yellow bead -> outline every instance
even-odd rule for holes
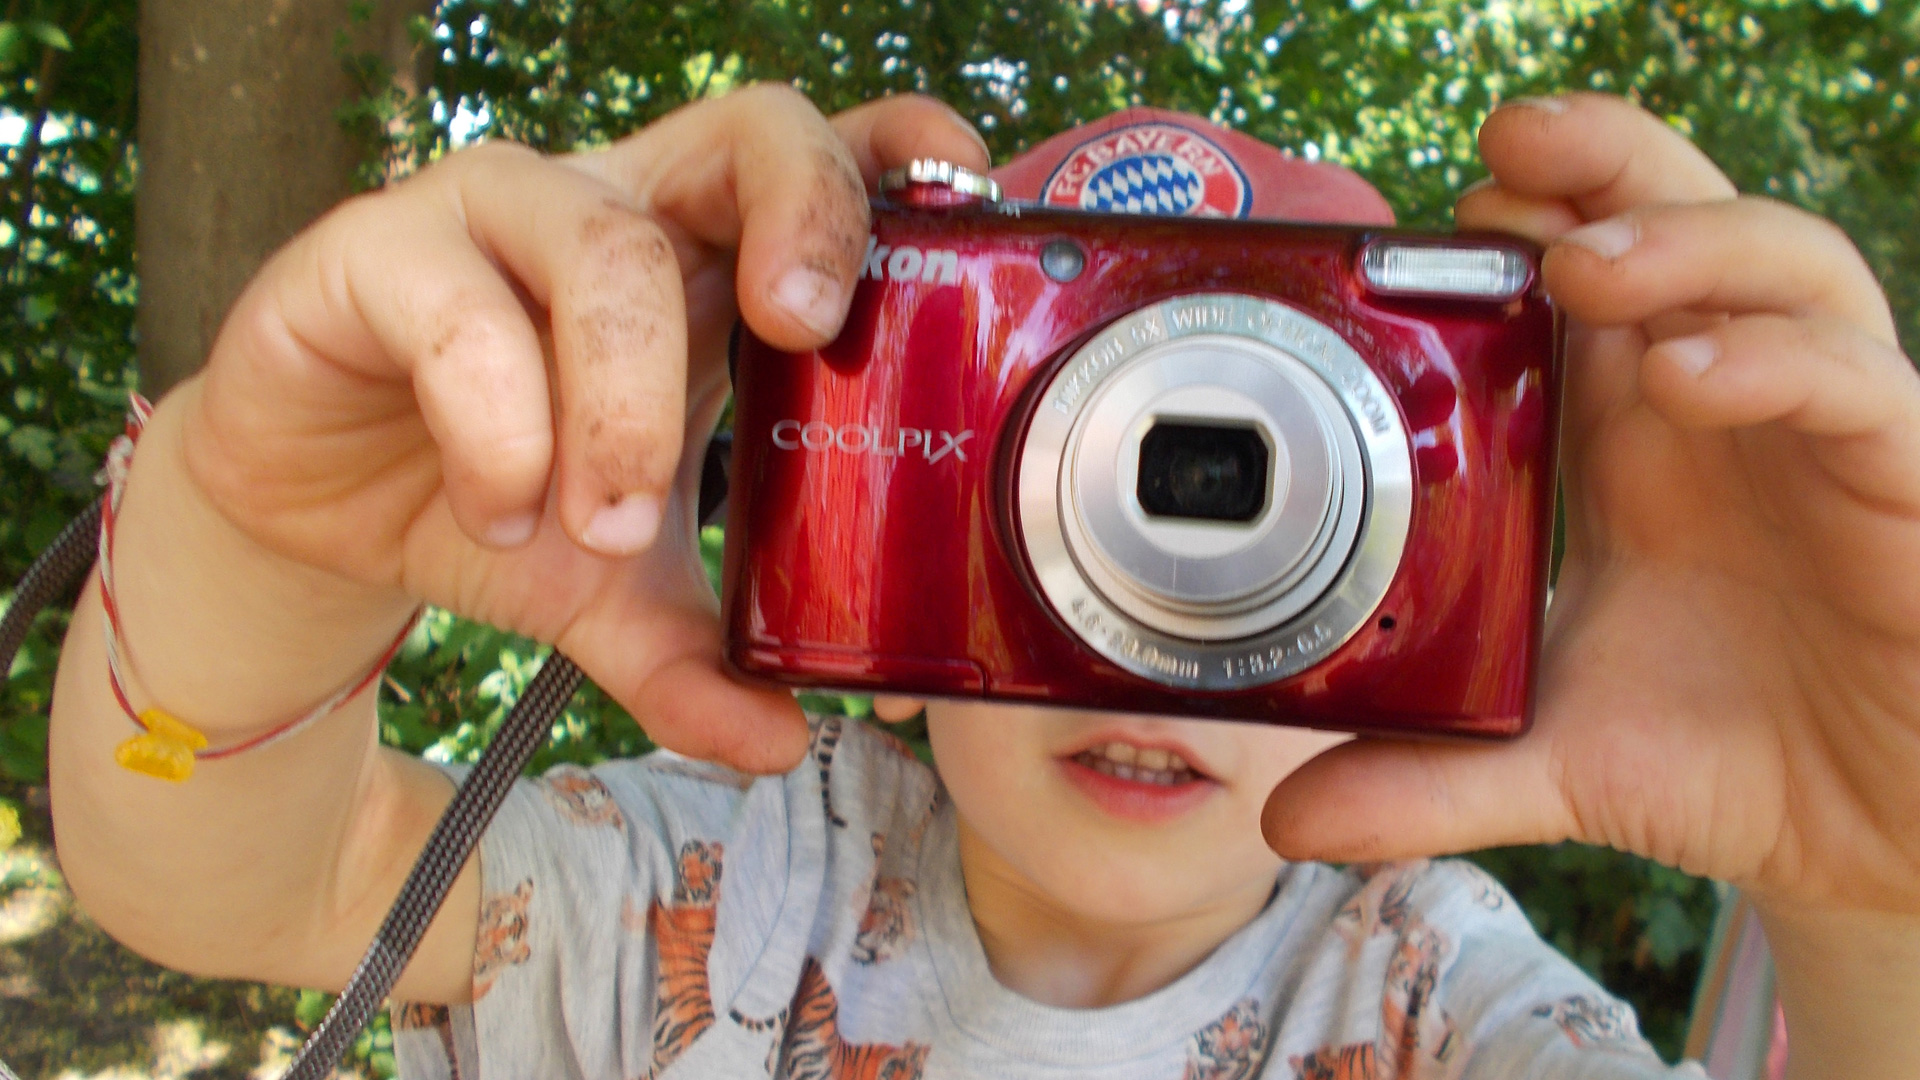
[[[148,709],[141,714],[141,722],[147,726],[147,731],[124,742],[116,748],[115,759],[123,767],[131,771],[173,782],[183,782],[193,774],[196,752],[209,744],[202,733],[160,709]]]
[[[140,713],[140,720],[149,733],[168,740],[185,744],[193,751],[204,750],[208,745],[208,740],[201,732],[160,708],[149,708]]]

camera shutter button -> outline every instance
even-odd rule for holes
[[[881,195],[896,204],[922,209],[934,209],[998,204],[1002,199],[1000,186],[991,178],[939,159],[921,158],[882,173],[878,184]]]

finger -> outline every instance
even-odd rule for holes
[[[1269,845],[1284,858],[1302,861],[1379,861],[1452,853],[1485,847],[1550,842],[1573,836],[1576,823],[1552,775],[1546,740],[1537,736],[1498,746],[1433,744],[1358,739],[1326,751],[1286,778],[1270,796],[1262,815],[1262,830]]]
[[[1568,232],[1549,248],[1542,262],[1543,281],[1558,303],[1572,316],[1597,325],[1631,325],[1668,312],[1746,313],[1769,312],[1852,321],[1889,344],[1896,340],[1893,321],[1876,277],[1842,230],[1821,218],[1771,199],[1751,197],[1706,204],[1646,207]]]
[[[624,564],[625,578],[608,584],[609,597],[644,597],[647,603],[611,603],[596,606],[588,615],[567,627],[557,643],[613,698],[623,704],[657,744],[691,757],[720,762],[750,773],[782,772],[796,764],[808,745],[805,719],[789,690],[747,683],[727,674],[719,660],[723,650],[715,599],[698,562],[651,558]],[[685,513],[683,502],[674,502],[672,512]]]
[[[326,251],[316,264],[340,266],[342,289],[313,288],[296,281],[285,290],[281,305],[296,336],[364,376],[410,378],[414,402],[440,454],[441,482],[456,523],[468,538],[491,547],[516,547],[533,535],[542,509],[553,458],[553,433],[544,358],[538,334],[518,294],[468,237],[454,214],[422,215],[416,210],[418,191],[401,190],[355,202],[322,222],[308,240]],[[321,309],[328,295],[343,295],[359,316],[349,319]],[[371,340],[347,340],[338,328],[365,326]]]
[[[1455,223],[1458,228],[1502,231],[1522,236],[1544,245],[1582,224],[1583,220],[1571,205],[1560,199],[1522,196],[1506,190],[1491,177],[1465,190],[1456,202]]]
[[[1732,428],[1777,421],[1794,431],[1826,440],[1819,452],[1833,478],[1872,503],[1920,513],[1920,411],[1920,375],[1902,353],[1848,321],[1834,318],[1795,319],[1776,315],[1755,315],[1733,319],[1706,333],[1659,342],[1647,351],[1640,369],[1641,396],[1675,424],[1696,429]]]
[[[894,695],[877,695],[873,700],[874,712],[876,716],[885,722],[896,723],[912,719],[924,711],[926,702],[920,699]]]
[[[1483,124],[1478,137],[1483,160],[1504,189],[1521,197],[1564,200],[1588,220],[1611,216],[1648,203],[1700,202],[1734,197],[1736,188],[1703,152],[1661,120],[1623,99],[1603,94],[1577,93],[1550,98],[1515,101],[1493,112]]]
[[[452,189],[475,239],[524,285],[534,302],[548,309],[553,336],[558,429],[556,491],[560,522],[569,535],[589,550],[608,556],[632,555],[652,544],[679,461],[685,422],[687,354],[686,317],[677,257],[660,227],[609,185],[518,148],[498,147],[467,152],[451,171]]]
[[[900,95],[866,103],[835,115],[828,122],[847,146],[868,190],[873,190],[882,172],[916,159],[933,158],[982,172],[991,164],[987,148],[979,134],[957,111],[933,98],[917,95]]]
[[[714,248],[737,250],[736,294],[742,317],[759,337],[778,348],[798,350],[822,344],[838,333],[864,252],[868,228],[868,201],[859,168],[851,152],[807,99],[785,84],[762,84],[680,109],[641,134],[599,154],[573,159],[580,167],[595,171],[698,241]]]

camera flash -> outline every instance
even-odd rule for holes
[[[1526,286],[1531,276],[1528,260],[1515,250],[1493,247],[1463,247],[1378,241],[1366,246],[1361,258],[1362,275],[1373,289],[1381,293],[1460,297],[1490,300],[1514,299]]]

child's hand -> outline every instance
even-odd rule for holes
[[[313,567],[558,644],[667,746],[755,770],[787,767],[804,751],[804,724],[787,693],[741,687],[721,674],[715,605],[698,557],[692,517],[701,453],[726,392],[725,346],[737,312],[764,339],[788,350],[815,346],[837,333],[868,237],[866,187],[882,168],[927,155],[984,167],[984,147],[954,112],[927,99],[893,98],[826,120],[786,86],[761,86],[689,107],[602,152],[552,159],[503,143],[458,152],[404,183],[342,206],[276,256],[237,303],[201,377],[177,397],[186,465],[219,512],[268,549]]]
[[[1278,789],[1265,815],[1268,838],[1285,855],[1361,860],[1572,838],[1619,848],[1749,888],[1773,908],[1920,917],[1920,379],[1897,345],[1892,317],[1874,276],[1840,229],[1768,199],[1744,198],[1699,151],[1656,119],[1618,100],[1585,94],[1500,109],[1479,136],[1493,180],[1459,200],[1459,225],[1513,230],[1549,243],[1543,277],[1571,320],[1563,457],[1567,548],[1550,617],[1536,727],[1526,739],[1495,747],[1357,741],[1319,758]]]
[[[694,541],[692,507],[703,445],[726,388],[725,343],[737,311],[759,336],[790,350],[824,342],[836,332],[864,253],[868,222],[864,181],[917,155],[983,166],[986,151],[954,112],[925,98],[883,100],[826,121],[792,89],[762,86],[685,108],[602,152],[553,159],[501,144],[457,153],[406,182],[341,206],[268,261],[231,312],[204,372],[161,400],[139,443],[116,524],[115,593],[139,704],[163,707],[227,748],[309,708],[365,669],[420,598],[561,646],[668,746],[756,770],[785,768],[805,753],[806,729],[789,695],[737,686],[720,671],[718,622]],[[443,772],[376,742],[374,694],[363,691],[293,738],[204,764],[187,784],[165,784],[112,765],[131,724],[109,690],[99,590],[91,586],[77,603],[56,686],[49,769],[63,873],[96,922],[145,956],[196,973],[336,989],[345,983],[453,790]],[[470,858],[394,992],[403,1000],[450,1003],[470,997],[481,882]]]

